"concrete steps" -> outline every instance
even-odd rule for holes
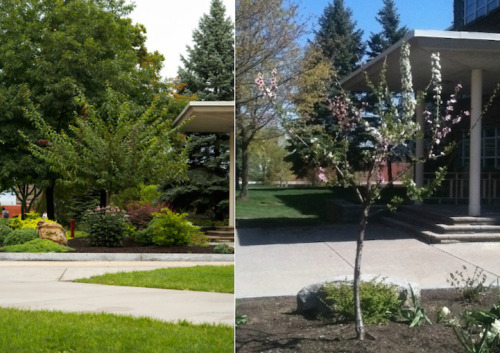
[[[225,241],[234,242],[234,227],[228,226],[218,226],[214,229],[205,231],[205,234],[208,239],[213,242],[217,242],[219,241],[223,242]]]
[[[404,206],[396,213],[389,217],[385,217],[380,220],[384,223],[389,226],[401,229],[429,243],[475,242],[500,241],[500,213],[483,217],[472,217],[458,214],[461,212],[454,213],[453,210],[444,206],[436,207],[428,207],[424,205],[422,206]]]

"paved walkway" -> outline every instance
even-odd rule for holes
[[[72,280],[110,272],[150,270],[160,268],[205,265],[221,265],[232,264],[232,262],[149,262],[145,261],[121,262],[75,261],[71,262],[19,261],[0,261],[0,306],[28,309],[42,309],[75,312],[101,312],[139,316],[146,316],[167,321],[186,320],[195,323],[209,322],[234,325],[234,294],[227,294],[171,290],[125,287],[76,283],[71,282]]]
[[[237,298],[296,295],[299,290],[308,285],[341,276],[352,275],[356,245],[357,225],[342,225],[311,227],[277,228],[273,229],[249,228],[238,229],[236,236],[236,266],[235,281]],[[487,283],[499,284],[500,270],[500,242],[490,243],[465,243],[428,245],[397,230],[378,224],[369,224],[367,231],[362,262],[362,273],[368,275],[380,275],[418,284],[422,289],[450,287],[446,281],[450,273],[461,269],[465,264],[471,276],[476,266],[482,269],[488,276]]]

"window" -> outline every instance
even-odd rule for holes
[[[473,21],[477,18],[485,15],[495,9],[499,7],[499,0],[465,0],[464,5],[464,23],[466,24]]]
[[[482,134],[481,163],[482,168],[485,168],[489,170],[496,170],[500,169],[500,128],[493,128],[489,129],[483,129]],[[469,152],[470,141],[467,133],[464,133],[464,137],[459,145],[459,151],[461,166],[465,167],[468,165],[470,157]]]

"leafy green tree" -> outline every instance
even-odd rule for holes
[[[30,142],[30,150],[38,158],[44,161],[53,170],[61,175],[66,184],[93,186],[106,191],[106,205],[109,205],[111,195],[128,188],[142,184],[155,184],[163,181],[183,178],[187,165],[187,158],[184,138],[179,133],[179,128],[171,128],[173,118],[169,109],[158,100],[140,115],[134,114],[133,105],[129,102],[120,103],[112,90],[108,90],[106,96],[106,121],[81,94],[76,100],[84,113],[76,117],[74,124],[68,126],[68,132],[56,130],[47,123],[33,105],[28,106],[25,113],[48,143],[43,146]],[[180,99],[171,94],[166,96],[173,100]]]
[[[24,93],[29,89],[31,98],[44,120],[58,131],[66,128],[73,118],[73,112],[77,107],[74,102],[75,84],[100,110],[107,85],[117,92],[134,100],[139,104],[149,104],[160,85],[159,72],[163,58],[157,53],[149,54],[145,47],[144,27],[133,24],[127,17],[133,7],[126,6],[124,0],[5,0],[0,3],[0,125],[0,158],[1,190],[10,189],[21,183],[27,184],[32,183],[46,188],[47,211],[49,218],[54,218],[54,188],[58,175],[50,171],[44,163],[30,155],[26,143],[16,131],[21,130],[32,142],[40,140],[38,132],[24,115],[21,108],[26,104]],[[24,169],[29,166],[31,170],[27,174]]]
[[[187,84],[183,91],[191,94],[195,94],[203,101],[213,101],[217,100],[230,101],[234,100],[234,25],[230,17],[226,17],[225,8],[221,0],[212,0],[209,14],[204,14],[199,22],[198,29],[194,30],[193,35],[193,48],[187,46],[188,58],[180,57],[184,67],[179,69],[178,73],[180,81]]]
[[[301,57],[298,41],[305,32],[306,26],[298,16],[298,6],[293,2],[288,2],[281,0],[236,0],[236,53],[236,137],[240,170],[239,175],[241,183],[239,198],[246,198],[248,194],[249,154],[250,145],[260,130],[277,125],[277,117],[268,101],[263,98],[263,93],[256,88],[255,79],[258,72],[268,72],[274,69],[278,70],[282,88],[291,87],[295,82],[299,70],[297,58]],[[289,101],[289,97],[281,95],[277,99],[284,103]]]
[[[293,175],[291,171],[291,163],[284,161],[288,151],[284,148],[285,140],[283,132],[277,131],[272,131],[264,130],[259,135],[251,144],[250,149],[250,176],[253,181],[258,181],[268,185],[277,183],[281,186],[286,185]]]
[[[371,33],[368,43],[369,49],[367,53],[370,58],[375,57],[404,37],[408,30],[407,26],[400,27],[400,18],[395,5],[394,0],[383,0],[383,6],[377,14],[376,20],[382,27],[382,31],[378,33]]]

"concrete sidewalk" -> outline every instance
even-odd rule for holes
[[[357,230],[357,225],[349,224],[341,224],[328,226],[284,228],[239,228],[236,235],[236,260],[235,282],[237,298],[296,295],[299,290],[310,284],[329,280],[335,277],[353,275]],[[450,286],[446,281],[450,273],[463,269],[464,264],[471,276],[477,265],[488,276],[487,284],[498,285],[500,274],[500,242],[490,243],[464,243],[428,245],[400,231],[378,224],[369,224],[367,230],[362,261],[362,273],[368,275],[377,275],[394,278],[400,281],[416,283],[422,288],[444,288]]]
[[[110,272],[136,271],[149,270],[160,268],[205,265],[223,265],[234,264],[230,262],[146,262],[62,262],[0,261],[0,306],[27,309],[42,309],[75,312],[101,312],[139,316],[145,316],[167,321],[187,320],[193,323],[221,323],[234,325],[234,294],[229,294],[127,287],[74,283],[72,280]]]

